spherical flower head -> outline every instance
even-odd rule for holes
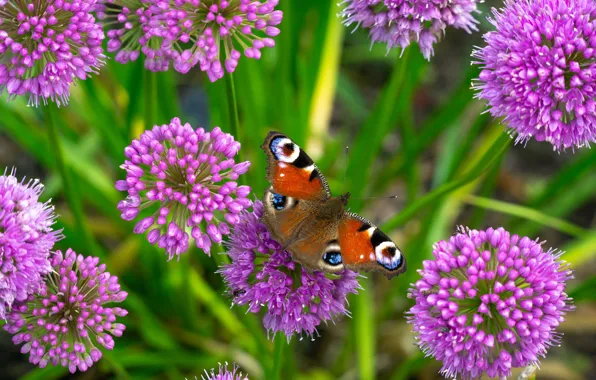
[[[126,162],[120,167],[126,171],[126,179],[116,182],[116,189],[128,192],[128,197],[117,205],[124,220],[134,220],[143,209],[153,213],[144,217],[135,225],[134,232],[140,234],[149,231],[147,238],[149,242],[165,249],[170,259],[187,251],[189,244],[189,233],[195,240],[196,246],[209,254],[212,243],[222,243],[222,236],[230,233],[230,227],[238,222],[240,213],[252,203],[247,197],[251,190],[249,186],[238,186],[236,180],[249,169],[250,161],[236,163],[234,159],[240,149],[240,144],[229,134],[225,133],[217,126],[210,133],[201,128],[194,130],[190,123],[183,124],[175,117],[168,125],[156,126],[150,131],[146,131],[125,150]]]
[[[206,73],[211,81],[215,81],[223,77],[226,70],[229,74],[234,72],[243,53],[248,58],[260,59],[262,48],[275,46],[274,38],[281,32],[276,26],[282,22],[283,12],[275,9],[280,0],[257,1],[253,0],[173,0],[163,22],[167,30],[166,44],[172,55],[175,69],[184,74],[197,64]]]
[[[239,367],[235,364],[231,372],[228,369],[228,364],[226,361],[225,365],[219,364],[219,368],[217,373],[215,373],[215,369],[213,369],[209,372],[205,369],[205,375],[200,378],[203,380],[248,380],[248,377],[243,375],[242,372],[238,372]]]
[[[38,180],[20,181],[14,176],[14,172],[6,173],[0,176],[0,319],[5,319],[14,302],[26,300],[28,295],[40,290],[44,284],[42,276],[52,271],[49,259],[50,251],[54,245],[62,236],[61,231],[54,231],[52,227],[56,218],[53,207],[48,202],[44,203],[39,201],[39,197],[43,190],[43,186]]]
[[[29,95],[29,105],[39,106],[40,101],[46,105],[49,98],[60,106],[68,103],[71,84],[77,79],[85,80],[91,73],[96,73],[100,67],[104,65],[104,58],[101,45],[104,35],[101,27],[90,12],[94,10],[96,0],[80,0],[72,2],[61,0],[36,1],[28,0],[22,1],[11,0],[0,3],[0,94],[6,90],[10,99],[20,95]]]
[[[486,46],[472,53],[483,69],[475,85],[478,97],[487,100],[490,113],[496,117],[502,117],[506,125],[516,136],[516,142],[525,142],[533,137],[538,141],[546,141],[552,144],[555,150],[587,146],[596,139],[596,2],[589,0],[553,0],[515,1],[507,0],[502,11],[493,10],[492,23],[496,30],[485,35]]]
[[[155,72],[168,70],[170,61],[163,47],[162,29],[159,23],[159,17],[168,6],[166,2],[155,0],[137,0],[133,1],[123,0],[100,0],[97,9],[98,18],[106,25],[108,41],[108,52],[116,53],[115,60],[123,64],[137,60],[142,53],[145,58],[145,68]]]
[[[248,311],[258,313],[262,308],[266,309],[263,323],[269,333],[283,332],[289,341],[294,334],[313,336],[319,323],[331,320],[338,315],[348,314],[346,296],[351,293],[357,293],[358,288],[357,273],[346,270],[330,279],[325,273],[317,271],[310,272],[292,260],[290,253],[284,250],[278,242],[272,239],[266,226],[261,221],[263,207],[261,202],[255,201],[252,213],[247,210],[241,213],[239,222],[232,231],[228,253],[233,263],[224,266],[220,271],[229,289],[234,304],[248,305]]]
[[[496,229],[489,228],[485,231],[462,230],[448,241],[441,241],[433,247],[434,260],[423,261],[423,269],[419,271],[422,277],[410,290],[409,297],[415,299],[416,304],[409,311],[408,321],[412,324],[420,347],[426,354],[442,362],[442,372],[446,377],[467,379],[478,378],[485,372],[490,378],[510,376],[512,367],[524,367],[530,364],[537,364],[540,357],[544,357],[549,346],[560,343],[561,334],[555,331],[567,312],[573,309],[570,299],[565,292],[566,281],[573,275],[565,263],[560,262],[558,253],[543,250],[542,243],[528,238],[510,234],[502,228]]]
[[[69,249],[63,253],[57,250],[50,261],[54,271],[47,276],[45,284],[39,294],[29,296],[25,301],[16,303],[8,317],[4,329],[14,335],[12,340],[17,345],[22,344],[21,353],[29,353],[29,361],[43,368],[49,363],[67,367],[72,374],[77,370],[85,371],[102,357],[99,346],[112,351],[114,344],[113,337],[121,336],[125,328],[124,324],[116,323],[116,318],[125,316],[127,311],[118,307],[108,307],[107,304],[124,301],[127,296],[126,292],[121,290],[117,277],[107,273],[105,264],[99,265],[99,259],[95,257],[84,257]]]
[[[355,24],[356,28],[361,27],[368,29],[371,43],[385,43],[388,49],[397,48],[406,49],[412,42],[417,42],[424,57],[429,61],[434,52],[433,45],[443,36],[447,27],[463,29],[470,33],[477,30],[477,22],[471,14],[477,12],[477,4],[480,0],[344,0],[341,15],[344,19],[344,25],[349,26]]]

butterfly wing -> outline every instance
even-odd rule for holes
[[[290,138],[278,132],[270,131],[262,146],[268,158],[267,178],[271,184],[274,192],[282,195],[300,200],[324,200],[330,198],[331,194],[326,180],[309,156],[296,144]]]
[[[291,253],[294,260],[311,270],[320,270],[332,273],[342,272],[343,268],[337,238],[338,220],[328,219],[320,217],[321,202],[317,201],[301,200],[276,193],[272,188],[267,190],[263,198],[264,212],[263,221],[267,226],[272,236],[276,240],[287,250]]]
[[[394,242],[377,227],[357,214],[347,212],[339,223],[338,232],[338,240],[343,264],[346,268],[358,271],[377,271],[389,278],[396,276],[406,271],[406,263],[405,258]]]

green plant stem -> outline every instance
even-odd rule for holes
[[[228,108],[229,118],[231,134],[234,136],[237,141],[243,142],[240,132],[239,125],[239,121],[238,108],[233,75],[232,73],[226,73],[225,78],[226,89]]]
[[[158,115],[157,104],[157,81],[156,74],[148,70],[145,70],[145,80],[144,78],[145,86],[145,114],[144,118],[145,130],[151,129],[152,125],[159,124],[159,120],[156,120]]]
[[[364,278],[359,281],[360,285],[363,289],[354,298],[353,319],[355,326],[355,337],[358,366],[358,378],[364,380],[373,380],[376,376],[376,338],[374,318],[374,304],[371,290],[372,286],[372,282],[370,278]]]
[[[74,217],[75,224],[75,228],[84,238],[88,243],[93,254],[98,256],[102,256],[101,251],[89,229],[83,209],[83,202],[79,192],[75,187],[69,168],[65,165],[64,151],[59,134],[56,122],[56,113],[59,112],[55,104],[51,103],[44,107],[50,147],[50,151],[54,152],[58,171],[60,175],[63,187],[65,198]]]
[[[283,359],[283,355],[284,349],[287,344],[283,339],[281,332],[276,338],[274,342],[274,347],[273,360],[271,373],[270,380],[277,380],[281,379],[281,371]]]
[[[239,122],[239,117],[237,100],[234,81],[232,72],[225,75],[226,90],[228,109],[230,128],[231,133],[237,141],[244,145],[245,141],[244,142],[243,136],[240,131]],[[245,184],[244,176],[240,176],[237,182],[241,185]],[[241,149],[238,154],[239,160],[241,160],[246,157]],[[246,149],[246,145],[244,148]]]

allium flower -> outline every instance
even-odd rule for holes
[[[410,291],[409,296],[417,302],[409,311],[408,321],[413,324],[420,348],[427,354],[442,362],[442,372],[445,376],[467,379],[480,377],[484,371],[490,377],[509,376],[513,367],[524,367],[530,364],[537,364],[540,357],[544,357],[549,347],[560,343],[561,334],[554,330],[564,319],[566,312],[573,309],[570,299],[565,292],[566,281],[572,277],[571,271],[559,259],[560,253],[543,250],[542,244],[535,240],[510,234],[502,228],[495,230],[490,228],[485,231],[463,230],[449,240],[436,243],[433,251],[434,259],[423,262],[423,269],[419,271],[422,277]]]
[[[230,233],[230,227],[238,222],[240,212],[251,205],[251,201],[247,197],[251,189],[247,186],[239,186],[235,181],[248,170],[250,162],[235,163],[234,158],[240,150],[240,144],[229,134],[222,132],[218,126],[208,133],[202,128],[195,130],[187,123],[182,125],[178,118],[173,118],[169,125],[155,126],[151,131],[146,131],[125,150],[126,162],[120,167],[127,172],[126,179],[116,182],[116,189],[128,192],[128,197],[117,205],[124,219],[129,221],[136,218],[142,210],[148,209],[152,214],[143,217],[135,226],[134,233],[141,234],[149,230],[147,237],[149,242],[165,249],[170,259],[187,251],[189,244],[189,231],[197,246],[209,254],[212,242],[220,244],[223,236]]]
[[[40,102],[47,104],[48,98],[61,106],[69,101],[70,86],[77,78],[83,80],[92,73],[96,73],[104,63],[101,44],[104,37],[103,31],[90,12],[94,9],[95,0],[81,0],[74,2],[59,0],[38,1],[28,0],[20,1],[11,0],[0,2],[0,95],[5,89],[11,99],[19,95],[29,95],[29,104],[38,106]]]
[[[24,301],[29,294],[36,292],[43,286],[42,276],[50,272],[51,268],[49,260],[50,252],[56,241],[62,237],[61,231],[53,231],[52,227],[56,218],[53,207],[48,202],[44,203],[39,202],[39,197],[43,190],[43,185],[37,180],[25,182],[17,181],[14,170],[8,174],[5,170],[4,175],[0,176],[0,319],[5,319],[14,301]]]
[[[280,32],[276,25],[281,24],[283,13],[275,8],[280,0],[171,0],[169,10],[164,12],[163,23],[167,29],[165,34],[167,47],[171,53],[175,69],[184,74],[197,64],[208,76],[212,82],[224,77],[224,69],[230,73],[234,71],[243,52],[246,57],[260,59],[262,48],[275,46],[275,42],[271,37],[277,36]]]
[[[380,42],[386,44],[388,50],[395,47],[405,49],[413,42],[417,42],[425,58],[429,61],[434,52],[433,45],[443,36],[447,27],[452,27],[465,30],[469,33],[477,30],[477,22],[471,14],[477,12],[477,4],[480,0],[342,0],[344,8],[340,15],[344,18],[344,24],[348,26],[354,24],[370,30],[369,35],[372,43]]]
[[[349,293],[356,293],[358,288],[357,273],[347,270],[331,279],[321,272],[309,272],[291,259],[290,253],[282,249],[279,243],[272,239],[267,228],[260,220],[263,214],[263,204],[257,200],[253,205],[253,212],[243,211],[240,216],[240,220],[233,230],[230,240],[228,254],[232,260],[231,264],[225,265],[220,271],[233,297],[233,303],[240,305],[248,305],[248,312],[257,313],[265,307],[264,326],[269,333],[283,332],[289,341],[294,333],[312,336],[321,322],[325,322],[343,314],[349,314],[346,308],[346,298]]]
[[[145,67],[152,71],[166,71],[169,67],[170,60],[163,46],[163,38],[161,37],[163,30],[160,25],[159,17],[168,7],[167,3],[157,0],[99,0],[97,7],[98,18],[103,21],[107,29],[108,45],[108,52],[116,52],[116,61],[124,64],[138,59],[142,52],[145,57]]]
[[[224,367],[220,362],[219,369],[217,374],[215,373],[215,369],[211,369],[210,373],[205,370],[205,376],[200,377],[203,380],[248,380],[248,377],[243,375],[242,372],[238,372],[238,366],[234,365],[234,369],[230,372],[227,367],[229,363],[225,363]]]
[[[118,307],[106,307],[110,302],[123,302],[128,294],[121,290],[117,277],[105,272],[105,264],[98,265],[99,259],[95,257],[84,257],[69,249],[64,254],[57,250],[51,261],[54,271],[47,276],[46,283],[38,295],[30,295],[26,301],[15,303],[13,310],[8,316],[4,329],[14,335],[12,340],[17,345],[24,343],[21,349],[21,353],[29,353],[29,361],[43,368],[50,362],[54,365],[61,365],[68,368],[72,374],[77,370],[85,371],[101,358],[102,354],[97,346],[102,346],[110,351],[114,346],[113,336],[117,337],[121,336],[125,328],[124,324],[116,323],[116,316],[124,317],[128,312]]]
[[[497,29],[484,35],[487,46],[472,53],[483,69],[475,86],[479,90],[478,97],[487,100],[491,114],[496,117],[503,117],[506,124],[516,135],[517,142],[525,142],[533,137],[538,141],[549,141],[556,150],[588,145],[596,139],[596,3],[591,0],[549,0],[517,1],[507,0],[504,9],[493,11],[494,18],[490,20]]]

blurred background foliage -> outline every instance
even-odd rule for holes
[[[265,189],[265,157],[259,146],[269,129],[282,131],[306,148],[329,180],[333,193],[352,192],[351,208],[383,227],[407,256],[409,272],[391,281],[370,274],[361,284],[366,289],[350,299],[351,316],[321,327],[316,338],[294,339],[281,353],[262,328],[260,317],[233,307],[216,269],[221,259],[192,250],[178,261],[166,262],[166,255],[132,232],[133,223],[123,222],[115,205],[123,197],[112,185],[125,174],[118,167],[124,161],[123,148],[145,129],[176,117],[207,129],[217,125],[230,132],[226,80],[211,83],[197,70],[187,75],[145,72],[142,61],[123,66],[110,59],[99,75],[80,83],[73,90],[70,104],[52,113],[59,125],[66,163],[74,179],[75,196],[83,202],[86,225],[75,224],[56,169],[56,148],[50,145],[46,132],[47,109],[26,107],[26,101],[0,102],[0,167],[18,167],[17,175],[42,179],[46,186],[44,197],[54,199],[67,238],[59,243],[60,250],[70,247],[82,254],[100,256],[130,294],[123,306],[129,310],[126,333],[95,367],[72,378],[165,379],[193,378],[222,362],[236,362],[253,379],[437,379],[438,362],[422,357],[402,313],[412,305],[406,293],[423,261],[431,256],[432,244],[453,234],[458,224],[478,228],[503,226],[512,232],[546,240],[546,246],[559,247],[576,272],[576,279],[569,283],[570,294],[576,299],[577,309],[560,328],[565,334],[562,347],[552,348],[537,377],[545,379],[592,379],[596,364],[596,277],[596,153],[592,149],[556,154],[549,144],[531,141],[525,146],[515,145],[498,122],[491,120],[469,86],[480,70],[470,65],[472,46],[482,44],[481,34],[449,30],[428,64],[415,46],[402,53],[371,45],[365,32],[348,30],[340,23],[337,0],[280,1],[284,16],[276,48],[264,52],[261,61],[242,59],[233,77],[240,117],[241,158],[253,162],[246,180],[259,198]],[[2,378],[53,379],[70,377],[61,367],[36,368],[28,363],[6,333],[0,335]],[[485,18],[500,1],[481,3],[480,32],[491,29]]]

